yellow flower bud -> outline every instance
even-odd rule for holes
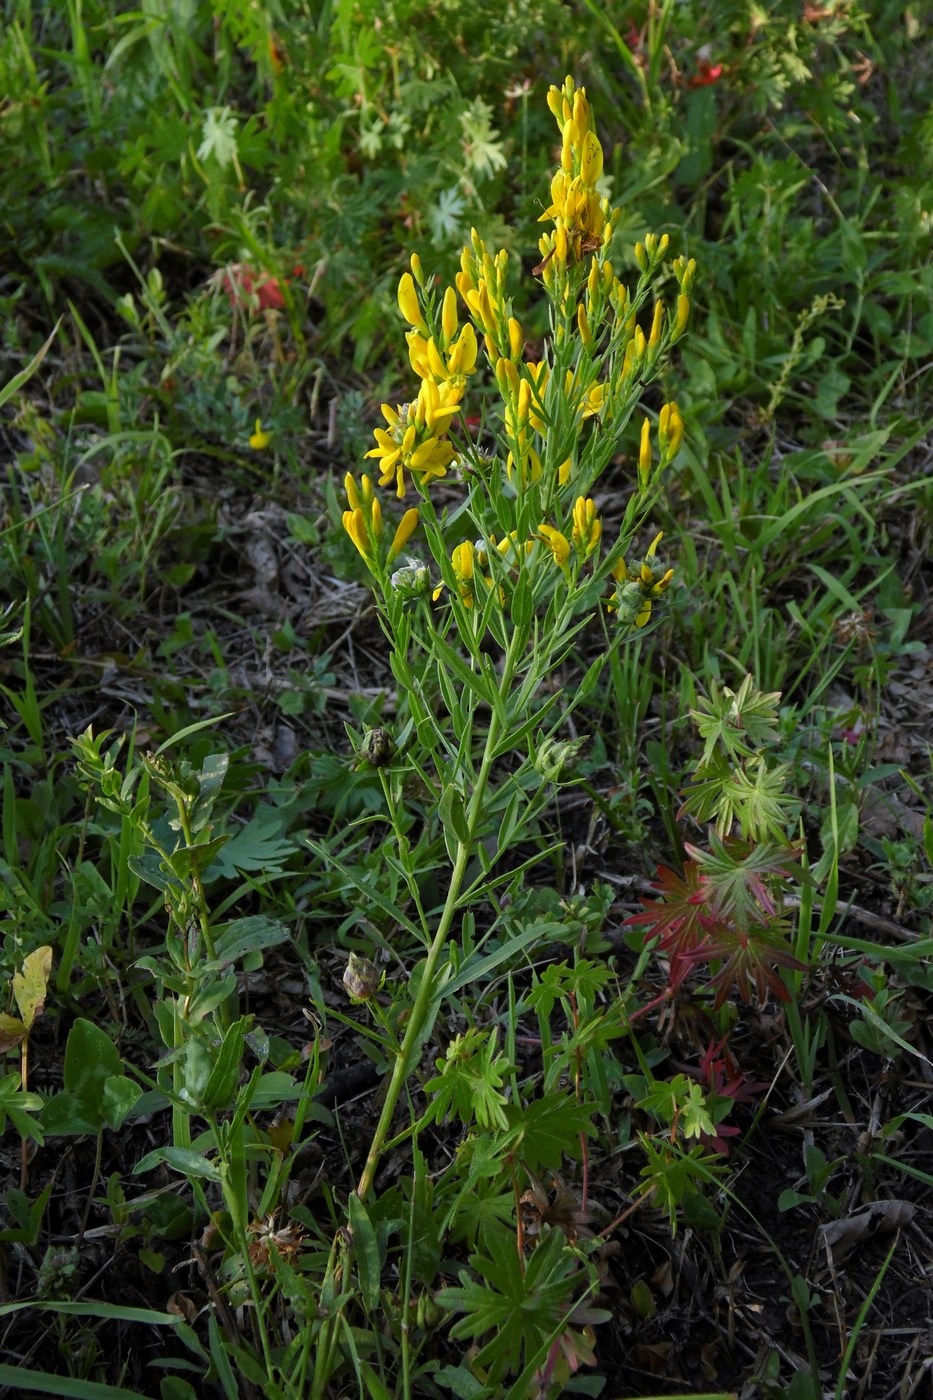
[[[643,422],[641,433],[640,449],[638,464],[638,477],[641,490],[647,490],[650,481],[652,461],[652,452],[650,436],[650,420],[646,417]]]
[[[501,356],[496,360],[495,369],[496,379],[500,394],[505,402],[509,402],[517,396],[519,380],[518,371],[515,364]]]
[[[272,435],[262,429],[261,420],[257,418],[255,421],[255,431],[249,438],[249,446],[254,450],[261,451],[268,447],[272,441]]]
[[[514,361],[518,360],[521,356],[524,344],[524,334],[520,323],[515,317],[510,317],[508,323],[510,357]]]
[[[424,276],[421,261],[417,252],[412,252],[410,260],[410,265],[412,274],[418,285],[423,288],[424,284]]]
[[[486,333],[492,335],[495,330],[495,318],[489,292],[488,284],[484,279],[479,285],[478,291],[477,310],[479,320]]]
[[[648,256],[646,247],[644,243],[639,242],[635,244],[634,252],[635,258],[640,269],[644,272],[648,270]]]
[[[455,291],[452,287],[448,287],[445,292],[442,307],[442,327],[445,349],[450,345],[457,333],[458,325],[457,307]]]
[[[417,526],[420,518],[420,514],[418,508],[411,508],[404,513],[395,532],[387,557],[387,562],[391,562],[405,545]]]
[[[344,479],[344,484],[349,504],[351,510],[359,509],[361,505],[360,497],[355,483],[351,473],[347,472]]]
[[[580,338],[586,350],[591,354],[595,351],[595,343],[586,313],[584,305],[580,303],[577,308],[577,319]]]
[[[590,124],[590,117],[589,106],[585,97],[585,89],[578,89],[574,92],[573,101],[573,112],[572,121],[576,130],[575,134],[577,140],[588,131]]]
[[[678,296],[676,315],[671,338],[672,342],[680,338],[686,330],[690,311],[690,298],[684,293]]]
[[[648,341],[648,345],[649,351],[656,352],[660,344],[663,315],[663,304],[659,301],[655,303],[651,329]]]
[[[398,304],[402,315],[411,326],[425,334],[429,331],[423,315],[421,311],[412,275],[406,272],[401,277],[398,288]]]
[[[573,510],[573,523],[572,540],[575,547],[586,557],[594,551],[599,543],[602,531],[602,524],[596,510],[595,501],[581,496],[576,499]]]
[[[666,466],[676,454],[681,444],[684,434],[684,423],[675,401],[663,406],[659,415],[659,425],[658,432],[662,466]]]

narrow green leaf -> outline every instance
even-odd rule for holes
[[[71,1397],[75,1400],[147,1400],[140,1392],[119,1387],[66,1376],[61,1376],[0,1363],[0,1385],[9,1387],[12,1395],[20,1395],[27,1393]]]
[[[353,1234],[354,1254],[364,1307],[370,1313],[374,1313],[379,1306],[381,1278],[381,1261],[376,1233],[367,1213],[355,1192],[350,1194],[348,1205],[350,1225]]]
[[[0,1317],[24,1310],[31,1309],[81,1317],[94,1317],[102,1319],[135,1323],[153,1326],[177,1326],[180,1321],[178,1317],[157,1310],[109,1303],[102,1301],[61,1301],[27,1300],[0,1304]]]
[[[0,408],[25,385],[36,371],[50,349],[64,317],[60,317],[48,338],[26,367],[6,383],[0,390]]]
[[[222,721],[235,715],[237,711],[231,711],[195,722],[178,731],[163,742],[156,751],[156,755],[160,755],[190,736],[204,729],[218,726]]]

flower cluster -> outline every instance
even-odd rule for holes
[[[429,326],[412,272],[406,272],[399,281],[398,306],[411,327],[407,336],[410,364],[422,381],[415,401],[392,408],[388,403],[380,407],[388,428],[375,430],[376,446],[365,455],[378,460],[380,485],[387,485],[394,480],[400,500],[406,492],[405,472],[418,476],[424,485],[444,475],[456,452],[447,435],[453,419],[459,414],[467,379],[476,369],[477,343],[474,328],[469,322],[458,332],[457,298],[452,288],[448,288],[442,303],[439,324],[434,333]],[[424,280],[417,254],[411,260],[420,287]]]
[[[653,604],[668,588],[673,577],[673,568],[666,568],[656,557],[657,547],[664,533],[660,531],[652,542],[644,558],[631,565],[622,560],[613,568],[613,576],[617,581],[617,587],[608,607],[616,612],[621,622],[633,624],[638,628],[644,627],[650,619]]]
[[[417,253],[398,284],[398,307],[407,324],[408,360],[419,386],[411,402],[380,406],[384,421],[367,456],[376,462],[378,483],[403,498],[411,478],[423,498],[426,535],[442,581],[418,560],[403,561],[389,577],[386,569],[418,523],[418,511],[406,512],[386,553],[378,501],[366,476],[359,491],[349,476],[344,526],[372,570],[401,602],[446,592],[464,608],[498,596],[506,611],[524,568],[542,580],[541,600],[554,594],[541,560],[551,560],[573,590],[585,574],[605,580],[622,544],[609,545],[610,559],[601,566],[602,522],[591,492],[610,460],[644,390],[687,325],[696,263],[681,256],[663,267],[670,239],[649,233],[633,249],[639,277],[631,292],[618,277],[608,254],[621,215],[605,198],[604,157],[585,92],[568,77],[560,88],[552,86],[547,100],[561,133],[561,156],[542,220],[553,225],[538,241],[543,259],[537,268],[551,305],[551,335],[531,353],[508,291],[509,253],[489,250],[475,229],[462,252],[454,286],[439,287],[425,277]],[[637,563],[616,562],[610,607],[624,624],[643,628],[673,575],[655,557],[660,535]],[[637,496],[645,498],[681,448],[685,426],[676,402],[665,402],[655,424],[644,418],[637,457]],[[466,430],[458,443],[456,427],[481,347],[494,377],[498,401],[489,419],[498,438],[498,454],[479,450]],[[454,464],[464,467],[469,486],[467,509],[480,539],[444,540],[425,489]],[[679,284],[676,299],[668,304],[654,293],[656,282],[670,270]]]
[[[621,215],[621,210],[610,208],[608,201],[599,194],[597,186],[603,171],[604,158],[584,89],[577,89],[569,76],[561,89],[551,86],[547,101],[561,131],[561,163],[551,182],[551,202],[539,221],[553,220],[555,231],[543,235],[539,244],[542,255],[541,272],[546,281],[558,279],[562,270],[608,244]]]

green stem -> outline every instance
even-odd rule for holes
[[[399,1054],[396,1060],[381,1114],[357,1188],[357,1195],[363,1203],[370,1190],[403,1086],[409,1076],[427,1018],[428,1009],[435,993],[435,975],[438,963],[449,936],[469,859],[471,843],[458,842],[455,862],[447,897],[435,937],[428,952],[418,991]]]
[[[215,949],[210,923],[208,907],[199,872],[192,870],[190,878],[198,909],[198,922],[205,949],[210,960],[215,959]],[[194,844],[188,814],[183,803],[177,802],[180,824],[186,847],[190,850]]]
[[[380,1117],[357,1188],[357,1196],[363,1204],[372,1185],[403,1087],[409,1076],[426,1027],[429,1008],[435,996],[435,975],[454,920],[480,817],[484,797],[500,735],[499,718],[494,710],[490,719],[482,761],[467,812],[467,840],[458,840],[451,879],[438,927],[428,952],[418,991],[398,1056],[395,1063]],[[499,687],[499,696],[506,697],[511,687],[518,656],[524,644],[524,629],[517,629],[510,642]]]

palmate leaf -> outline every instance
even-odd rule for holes
[[[585,1284],[579,1273],[579,1262],[558,1229],[547,1234],[522,1266],[513,1232],[504,1226],[493,1226],[484,1233],[488,1254],[475,1253],[469,1260],[477,1278],[462,1269],[459,1287],[443,1288],[435,1297],[442,1308],[465,1314],[451,1329],[451,1338],[488,1339],[474,1359],[477,1366],[489,1366],[488,1382],[495,1384],[507,1373],[515,1373],[559,1327],[562,1319],[572,1312],[577,1291]]]
[[[710,890],[704,882],[697,860],[685,861],[683,877],[666,867],[657,866],[658,879],[652,886],[663,898],[655,901],[643,901],[643,912],[631,916],[625,922],[627,926],[640,926],[646,929],[645,940],[661,935],[660,947],[664,951],[671,950],[683,954],[698,948],[708,936],[711,912],[708,902]]]
[[[487,1032],[472,1027],[466,1034],[457,1036],[449,1045],[445,1059],[435,1061],[440,1074],[425,1084],[425,1092],[433,1096],[430,1112],[433,1118],[438,1121],[453,1113],[466,1125],[475,1124],[486,1129],[505,1129],[508,1125],[505,1109],[506,1101],[500,1090],[511,1067],[509,1059],[497,1050],[497,1031]]]
[[[752,1003],[752,984],[760,1002],[764,1002],[770,990],[781,1001],[790,1001],[790,994],[778,971],[779,966],[802,972],[806,967],[794,955],[784,937],[786,926],[785,921],[775,921],[746,931],[726,927],[693,956],[698,961],[709,962],[722,961],[708,985],[710,989],[717,989],[712,1009],[717,1010],[724,1004],[734,984],[738,993],[747,1005]]]
[[[706,745],[698,766],[705,767],[710,763],[718,745],[735,760],[748,755],[753,748],[776,740],[781,692],[764,693],[758,690],[751,675],[746,675],[738,691],[712,683],[709,698],[699,697],[699,710],[690,712]]]
[[[591,1118],[597,1107],[596,1103],[577,1103],[569,1093],[551,1093],[523,1108],[511,1103],[506,1111],[511,1126],[507,1138],[509,1149],[526,1168],[536,1174],[543,1168],[559,1170],[565,1155],[579,1160],[581,1153],[581,1134],[595,1135],[596,1131]]]
[[[807,883],[810,879],[799,865],[800,844],[783,842],[752,843],[730,838],[723,839],[711,830],[709,852],[685,842],[686,853],[699,866],[701,882],[710,890],[711,901],[722,916],[731,918],[741,926],[768,921],[776,917],[778,910],[773,885],[780,880],[792,879],[798,883]]]
[[[746,842],[718,840],[713,834],[710,854],[690,846],[682,877],[661,866],[655,888],[664,896],[658,901],[644,901],[644,911],[629,918],[626,924],[646,927],[646,938],[660,935],[659,949],[669,957],[671,990],[679,987],[690,970],[700,964],[721,963],[708,986],[716,990],[714,1008],[722,1006],[733,986],[748,1004],[753,998],[752,985],[760,1001],[771,991],[781,1000],[789,998],[777,967],[804,970],[785,940],[786,924],[777,914],[778,901],[769,884],[795,873],[795,847],[777,843],[756,847]]]

